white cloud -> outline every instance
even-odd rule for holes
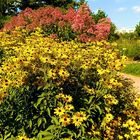
[[[116,10],[119,12],[123,12],[127,10],[127,8],[125,7],[121,7]]]
[[[132,10],[137,13],[140,13],[140,5],[138,6],[136,6],[132,7]]]
[[[134,27],[124,27],[117,29],[117,32],[133,32],[134,31]]]

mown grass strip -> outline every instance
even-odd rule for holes
[[[136,63],[131,63],[126,65],[126,66],[123,70],[122,72],[124,73],[131,74],[136,76],[140,76],[140,62],[134,62]]]

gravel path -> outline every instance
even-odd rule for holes
[[[136,87],[136,89],[140,95],[140,77],[130,75],[126,74],[124,74],[125,76],[133,80],[134,82],[134,87]]]

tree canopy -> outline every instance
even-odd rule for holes
[[[140,35],[140,22],[136,25],[135,30],[135,31],[138,35],[139,37]]]
[[[85,3],[85,0],[79,0],[78,2],[75,0],[0,0],[0,28],[2,28],[5,23],[6,23],[8,19],[9,21],[9,17],[15,15],[21,10],[23,10],[27,8],[28,7],[34,9],[38,9],[40,7],[47,6],[45,5],[50,5],[56,7],[60,7],[66,9],[70,7],[76,8],[80,6],[81,4]]]
[[[43,6],[48,5],[50,5],[56,7],[60,7],[65,8],[78,6],[83,3],[85,2],[85,0],[81,0],[78,2],[75,1],[77,0],[0,0],[0,16],[10,15],[15,14],[18,12],[18,9],[23,10],[27,8],[28,7],[33,8],[31,9],[36,9]]]

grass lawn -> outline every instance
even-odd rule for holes
[[[140,76],[140,62],[131,62],[133,63],[126,64],[126,66],[123,70],[122,72],[125,73],[137,76]]]
[[[140,40],[132,40],[124,39],[120,39],[118,40],[117,41],[118,47],[121,53],[127,56],[128,57],[133,59],[138,57],[139,55],[140,57]],[[136,60],[140,60],[140,58],[138,59]]]

